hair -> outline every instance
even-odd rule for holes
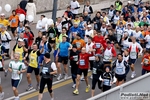
[[[62,27],[62,31],[64,28],[67,32],[67,28],[66,27]]]
[[[38,44],[36,43],[32,44],[38,46]]]
[[[120,53],[116,56],[120,56],[122,57],[124,56]]]
[[[43,17],[47,17],[45,15],[41,15]]]
[[[29,31],[30,29],[30,27],[29,26],[25,26],[25,29],[26,27]]]
[[[33,0],[29,0],[28,2],[33,3]]]
[[[114,5],[109,6],[113,8],[114,8]]]
[[[18,53],[14,53],[14,55],[16,55],[20,57],[20,54]]]
[[[82,14],[80,17],[84,18],[84,16]]]
[[[71,7],[69,5],[67,8],[71,9]]]
[[[17,13],[16,12],[15,10],[12,10],[12,14],[13,12]]]

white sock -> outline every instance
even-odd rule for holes
[[[135,71],[132,71],[133,74],[135,74]]]

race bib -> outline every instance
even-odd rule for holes
[[[80,65],[83,66],[85,65],[85,60],[80,60]]]
[[[110,56],[106,55],[104,55],[104,59],[107,60],[111,59],[110,58]]]
[[[15,23],[16,21],[16,19],[12,19],[12,23]]]
[[[149,60],[148,59],[144,59],[144,64],[148,64],[149,62]]]
[[[43,74],[47,74],[45,73],[48,72],[48,68],[47,67],[43,67],[42,72]]]
[[[100,48],[101,44],[100,46],[100,43],[96,43],[96,48]]]
[[[116,72],[122,74],[123,72],[123,68],[121,67],[117,67],[116,70]]]
[[[110,80],[106,79],[105,78],[103,84],[107,86],[110,86]]]
[[[81,43],[80,42],[76,42],[77,49],[78,48],[82,47],[81,46]]]
[[[78,61],[78,56],[73,56],[73,60],[76,61]]]
[[[97,74],[97,69],[95,68],[93,68],[93,74]]]
[[[135,52],[131,52],[131,54],[130,52],[131,56],[136,56],[138,54]]]
[[[14,69],[12,72],[12,76],[13,78],[17,78],[18,77],[18,73],[17,72],[19,71]]]
[[[54,38],[54,33],[50,33],[49,36],[52,38]]]

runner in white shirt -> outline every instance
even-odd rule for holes
[[[71,12],[73,13],[74,17],[75,19],[75,17],[78,13],[78,11],[80,7],[80,6],[77,0],[73,0],[73,2],[72,0],[70,4],[71,8]]]
[[[135,71],[134,65],[136,61],[138,58],[138,56],[141,56],[143,51],[143,49],[140,44],[136,42],[136,38],[134,37],[131,38],[132,42],[124,42],[124,44],[126,44],[129,48],[129,63],[131,67],[132,72],[131,77],[132,78],[134,78],[136,76]],[[140,51],[139,52],[139,50],[140,50]]]
[[[12,73],[11,78],[11,82],[13,91],[15,96],[15,100],[20,100],[19,97],[17,88],[22,79],[22,72],[23,74],[26,70],[26,69],[25,65],[21,62],[19,61],[20,55],[21,54],[15,53],[14,56],[14,61],[12,61],[9,63],[9,67],[8,70]]]
[[[130,37],[132,35],[130,34],[134,31],[131,29],[131,24],[128,24],[126,29],[123,31],[127,31]]]
[[[42,32],[46,32],[47,31],[46,28],[46,24],[44,27],[42,24],[42,19],[45,18],[45,15],[41,15],[41,19],[37,22],[36,29],[37,29]]]
[[[148,35],[146,35],[144,39],[147,43],[146,44],[146,49],[149,50],[150,50],[150,34]]]
[[[91,49],[93,49],[94,43],[92,41],[92,37],[89,36],[88,39],[88,43],[86,45],[86,52],[89,53],[87,52]],[[92,57],[89,57],[90,66],[90,70],[94,69],[93,68],[93,61],[95,60],[95,56],[90,56]],[[93,78],[92,74],[90,78],[93,79]]]

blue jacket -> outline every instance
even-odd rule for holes
[[[78,27],[74,28],[76,27],[72,26],[69,31],[68,35],[70,38],[70,34],[74,33],[72,32],[79,33],[82,35],[82,32],[80,28]],[[74,38],[73,36],[72,38]],[[82,36],[81,35],[81,37],[82,37]]]

